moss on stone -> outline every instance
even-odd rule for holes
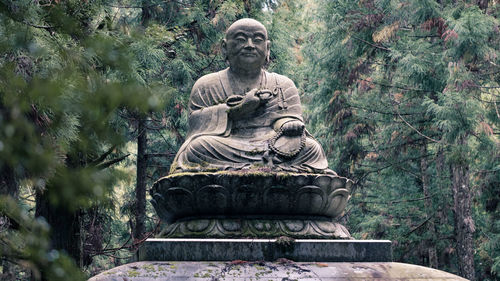
[[[162,266],[158,266],[157,270],[160,271],[165,271],[166,269]]]
[[[171,174],[165,177],[166,178],[171,179],[184,176],[207,175],[218,175],[239,176],[273,176],[285,178],[290,176],[297,175],[308,175],[312,176],[323,175],[316,173],[302,173],[296,172],[278,171],[274,171],[270,168],[262,167],[256,167],[253,169],[244,169],[236,171],[226,171],[208,170],[196,172],[180,172]]]
[[[154,266],[155,265],[144,265],[142,268],[148,272],[155,272],[156,270]]]
[[[141,274],[137,271],[135,270],[130,270],[127,272],[127,276],[130,277],[137,277]]]

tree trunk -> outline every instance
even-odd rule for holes
[[[14,171],[11,166],[3,165],[5,166],[1,167],[0,174],[0,195],[9,195],[14,198],[17,198],[18,192],[18,184]]]
[[[475,232],[475,227],[473,219],[471,215],[471,204],[473,195],[470,186],[470,181],[469,166],[466,159],[467,155],[462,155],[461,159],[451,163],[452,190],[453,194],[454,204],[455,236],[457,244],[457,252],[460,275],[470,280],[475,280],[474,253],[473,233]],[[467,146],[467,141],[466,136],[462,136],[458,141],[458,145],[463,146]]]
[[[251,16],[251,11],[252,7],[251,4],[252,6],[251,0],[243,0],[244,8],[249,17]]]
[[[425,200],[424,203],[426,211],[426,215],[429,219],[427,223],[427,227],[431,238],[426,241],[428,251],[429,263],[429,267],[434,268],[438,268],[438,263],[436,245],[436,239],[433,209],[432,203],[432,199],[429,190],[429,178],[427,172],[428,165],[426,157],[422,157],[420,163],[421,175],[422,187]],[[422,145],[422,155],[427,155],[427,144]]]
[[[142,26],[146,27],[148,26],[150,21],[153,16],[153,10],[154,6],[152,5],[151,1],[147,0],[144,0],[140,3],[142,3],[141,14],[141,22]]]
[[[135,220],[134,239],[142,239],[145,232],[145,222],[146,200],[146,178],[147,160],[146,156],[147,138],[147,133],[146,120],[144,116],[141,116],[139,120],[138,131],[139,133],[137,143],[137,163],[136,167],[137,171],[136,178],[136,187],[135,192],[136,196],[135,211]]]
[[[76,261],[80,260],[81,251],[80,244],[80,211],[70,212],[66,208],[55,206],[49,202],[47,192],[37,191],[36,198],[36,206],[35,217],[44,217],[51,228],[50,232],[51,248],[58,250],[63,250]],[[47,188],[51,188],[48,185]]]
[[[489,0],[477,0],[477,4],[481,10],[486,11],[487,7],[488,9],[488,4]]]
[[[10,196],[16,200],[18,196],[18,182],[13,169],[9,166],[5,165],[0,169],[0,196]],[[6,280],[15,280],[16,273],[12,263],[6,259],[0,262],[2,269],[0,272],[0,277]],[[7,217],[0,216],[0,226],[4,227],[17,229],[19,226],[17,222],[9,220]]]

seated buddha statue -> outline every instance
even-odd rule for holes
[[[282,75],[266,71],[264,67],[269,60],[271,42],[269,41],[267,31],[262,23],[249,18],[236,21],[227,30],[222,45],[223,53],[229,63],[229,67],[218,72],[206,75],[197,80],[192,89],[189,102],[189,130],[185,141],[177,153],[170,170],[171,174],[182,172],[225,171],[265,168],[276,171],[335,174],[327,168],[328,164],[322,147],[305,129],[300,100],[298,91],[292,80]]]

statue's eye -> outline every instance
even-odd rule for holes
[[[234,39],[237,40],[239,42],[245,42],[246,40],[246,38],[242,36],[239,36]]]
[[[264,41],[262,38],[258,37],[256,37],[256,39],[255,37],[253,41],[256,43],[260,43]]]

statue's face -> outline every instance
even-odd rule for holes
[[[249,70],[260,69],[265,63],[269,50],[269,42],[267,39],[267,31],[261,23],[249,21],[244,21],[240,24],[235,24],[229,29],[226,35],[226,39],[223,44],[224,50],[229,61],[230,66],[235,68]]]

